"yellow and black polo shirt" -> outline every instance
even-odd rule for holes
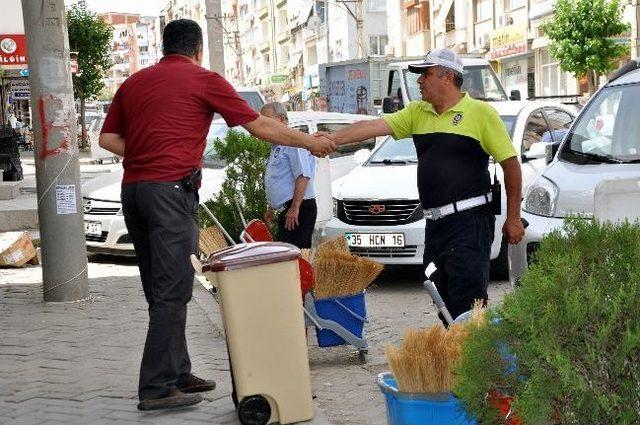
[[[488,168],[489,154],[497,163],[517,155],[504,124],[494,108],[487,103],[472,98],[466,94],[453,108],[439,115],[430,103],[422,101],[415,101],[396,113],[384,115],[383,119],[390,126],[394,139],[413,137],[418,157],[418,166],[417,181],[420,200],[423,208],[432,208],[488,193],[492,187]]]

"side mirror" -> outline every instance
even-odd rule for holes
[[[363,164],[368,158],[372,152],[368,149],[360,149],[353,154],[353,158],[355,162],[359,165]]]
[[[510,98],[512,101],[516,101],[521,100],[521,94],[519,90],[512,90],[510,93]]]
[[[560,146],[560,142],[558,141],[559,142],[550,143],[546,144],[545,149],[545,165],[547,165],[552,162]]]
[[[392,113],[396,111],[397,110],[396,103],[395,103],[393,98],[391,97],[385,97],[383,100],[382,109],[384,113]]]
[[[530,148],[523,156],[528,160],[530,160],[546,158],[547,154],[547,146],[551,147],[552,143],[539,142],[533,144]]]

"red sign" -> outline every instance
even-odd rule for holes
[[[0,66],[5,65],[16,65],[27,66],[27,47],[26,36],[23,34],[0,34]]]

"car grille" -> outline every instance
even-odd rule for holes
[[[365,247],[349,247],[351,253],[364,257],[379,258],[390,258],[411,257],[415,257],[417,250],[417,246],[411,245],[412,246],[398,247],[379,247],[375,248]]]
[[[98,215],[116,215],[120,211],[121,207],[121,203],[116,201],[106,201],[87,198],[83,198],[83,206],[85,214]]]
[[[100,236],[88,235],[84,236],[86,237],[86,241],[93,242],[105,242],[107,238],[108,232],[104,231],[103,231]]]
[[[348,224],[378,226],[385,226],[411,223],[419,220],[423,218],[423,214],[419,200],[387,200],[381,201],[359,200],[344,200],[338,202],[338,218],[342,221]]]

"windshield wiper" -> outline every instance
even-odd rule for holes
[[[572,149],[568,149],[566,153],[574,154],[581,157],[593,160],[599,162],[603,163],[618,164],[626,162],[610,155],[602,155],[593,153],[578,151]]]
[[[407,164],[407,161],[405,160],[399,160],[383,159],[385,160],[372,161],[369,163],[376,164],[395,165],[402,165]]]

